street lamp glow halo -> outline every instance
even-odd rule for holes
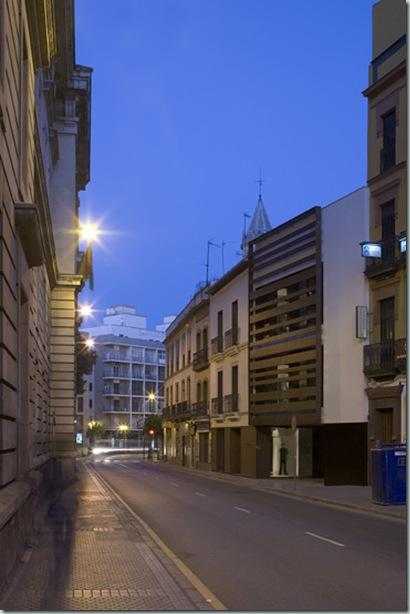
[[[83,241],[89,244],[92,243],[98,242],[98,238],[101,233],[101,231],[96,223],[88,222],[80,224],[80,228],[79,232],[80,236],[80,241]]]
[[[95,347],[95,340],[91,338],[89,338],[84,341],[86,342],[84,342],[87,349],[94,349]]]
[[[94,310],[92,306],[93,305],[85,304],[84,304],[79,306],[78,311],[81,317],[86,317],[91,316]]]

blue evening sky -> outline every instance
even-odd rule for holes
[[[84,290],[80,298],[102,309],[113,304],[130,304],[149,319],[150,326],[159,322],[165,314],[178,313],[194,293],[196,284],[205,278],[207,239],[225,243],[225,270],[237,261],[243,226],[243,212],[254,213],[258,192],[256,181],[261,166],[264,179],[263,199],[273,227],[314,205],[325,205],[366,184],[366,102],[360,93],[366,88],[371,49],[371,0],[76,0],[76,63],[93,66],[91,158],[91,181],[81,198],[81,218],[103,219],[102,226],[113,233],[102,237],[102,245],[94,250],[95,291]],[[212,248],[210,277],[221,276],[221,250]]]

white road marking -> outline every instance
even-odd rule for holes
[[[176,482],[171,482],[172,485],[176,487],[179,487],[179,484],[175,483]]]
[[[197,496],[206,497],[207,495],[203,493],[199,492],[195,492],[195,493]]]
[[[127,469],[129,468],[125,465],[121,463],[118,463],[119,465]]]
[[[239,511],[243,511],[242,512],[250,514],[251,512],[251,511],[241,507],[234,506],[234,510],[235,509]]]
[[[316,534],[309,532],[305,532],[306,534],[316,538],[333,544],[340,547],[345,547],[345,544],[340,543],[335,541]]]

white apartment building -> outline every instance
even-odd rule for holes
[[[173,316],[165,317],[162,324],[157,325],[154,330],[148,329],[146,317],[137,314],[135,308],[121,305],[108,308],[101,325],[83,327],[81,331],[94,339],[97,358],[92,374],[85,378],[84,393],[77,398],[77,433],[82,423],[84,439],[86,434],[89,419],[94,419],[102,422],[111,438],[117,436],[119,425],[127,425],[131,437],[142,433],[146,414],[161,413],[164,406],[165,350],[163,343],[166,328],[174,320]]]

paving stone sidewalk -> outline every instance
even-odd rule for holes
[[[79,462],[78,481],[62,492],[52,505],[46,521],[35,540],[26,551],[16,569],[10,584],[0,598],[0,609],[8,611],[75,611],[81,610],[102,611],[152,610],[156,611],[173,610],[181,611],[212,610],[212,607],[154,542],[142,526],[98,481],[87,469],[84,463]]]

